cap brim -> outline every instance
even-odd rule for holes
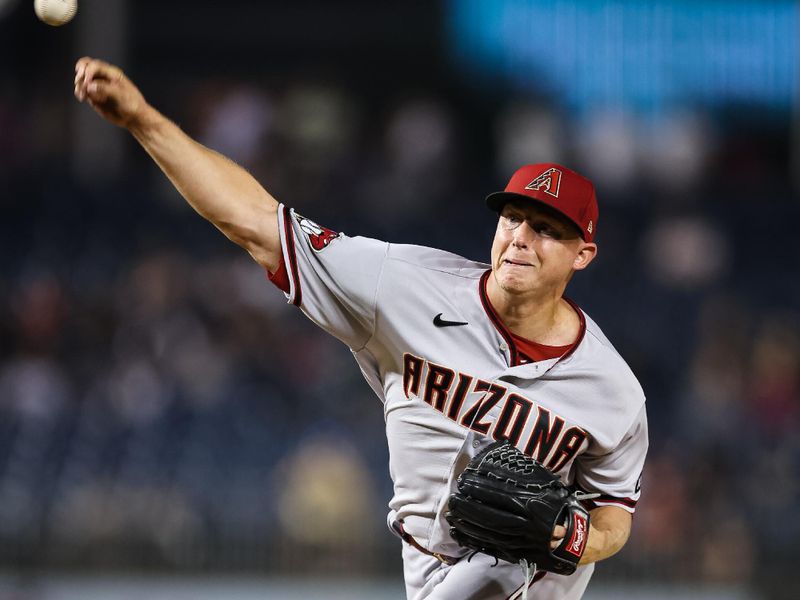
[[[535,199],[525,195],[512,192],[499,191],[501,192],[495,192],[488,195],[485,200],[488,207],[492,210],[499,213],[507,202],[514,200],[529,201],[535,201]],[[540,204],[544,203],[538,202]]]
[[[525,203],[534,204],[557,217],[573,225],[577,230],[580,237],[585,240],[584,232],[580,225],[568,216],[554,207],[542,201],[527,195],[514,192],[499,191],[489,194],[486,198],[486,204],[492,210],[499,213],[505,204],[511,201],[520,201]]]

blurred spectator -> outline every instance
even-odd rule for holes
[[[385,129],[381,154],[376,157],[374,171],[368,174],[359,185],[359,206],[375,223],[392,223],[393,230],[411,222],[417,216],[439,208],[452,183],[454,160],[455,131],[449,108],[439,100],[428,98],[409,99],[399,105],[390,116]]]
[[[132,560],[126,555],[126,548],[144,547],[158,553],[149,560],[154,563],[165,560],[172,563],[181,546],[194,542],[202,525],[181,492],[173,488],[160,489],[140,482],[135,485],[122,484],[111,481],[98,481],[84,487],[74,488],[59,504],[59,509],[54,512],[51,531],[55,540],[87,555],[100,564],[112,565],[121,560]],[[64,560],[73,560],[75,557],[60,557]]]
[[[766,439],[780,439],[787,435],[792,435],[800,429],[800,315],[795,313],[783,314],[768,314],[763,316],[754,337],[751,363],[748,369],[748,409],[753,422],[757,424]]]
[[[59,281],[53,274],[42,271],[25,273],[16,290],[11,291],[10,302],[11,313],[14,317],[21,346],[28,351],[48,353],[56,350],[62,328],[68,313],[65,293]]]
[[[703,183],[707,176],[711,153],[715,148],[716,141],[709,123],[698,114],[687,113],[668,113],[656,119],[649,129],[639,149],[640,159],[645,176],[664,194],[669,195],[672,204],[681,204],[691,197],[686,193]]]
[[[655,281],[667,287],[686,290],[709,286],[719,279],[729,264],[729,255],[727,239],[709,221],[702,217],[675,217],[655,221],[645,237],[645,254],[649,267],[648,271]]]
[[[269,100],[253,88],[242,85],[225,90],[223,96],[213,105],[208,110],[210,114],[205,115],[205,122],[200,125],[199,141],[249,169],[255,166],[260,155],[261,146],[274,125],[274,110]],[[206,88],[202,88],[196,96],[206,102],[217,97],[208,94]]]
[[[20,358],[6,362],[0,369],[0,408],[11,416],[15,413],[25,418],[49,420],[57,419],[65,404],[69,401],[72,392],[69,380],[59,365],[48,358]]]
[[[305,547],[318,559],[326,555],[338,555],[343,544],[356,549],[346,562],[352,568],[359,569],[371,546],[367,541],[371,538],[380,522],[364,518],[364,515],[374,513],[377,504],[374,495],[374,486],[363,461],[349,442],[341,436],[321,435],[302,439],[293,455],[286,458],[275,474],[279,481],[280,497],[278,501],[278,515],[281,526],[289,538]]]
[[[709,442],[726,445],[732,452],[738,448],[747,419],[745,395],[749,346],[749,315],[739,303],[728,297],[711,297],[702,307],[696,329],[698,338],[694,343],[687,373],[686,388],[680,392],[678,412],[679,417],[674,427],[674,434],[694,445],[703,445]]]
[[[509,173],[513,173],[520,165],[544,162],[562,163],[569,137],[566,125],[558,119],[551,109],[541,105],[521,103],[515,103],[504,108],[498,115],[494,125],[497,150],[497,172],[500,180],[507,178]]]
[[[648,559],[661,566],[668,573],[660,573],[672,577],[680,577],[688,566],[684,552],[685,540],[691,533],[690,517],[693,510],[692,502],[680,466],[666,454],[652,454],[648,459],[647,475],[643,479],[641,510],[637,510],[630,546],[625,550],[640,559],[645,555]]]
[[[640,129],[631,117],[621,113],[598,112],[587,115],[576,127],[573,137],[573,141],[578,161],[584,166],[585,174],[594,181],[597,187],[615,193],[606,195],[607,202],[613,202],[616,194],[637,183],[638,171],[638,155],[639,151],[638,138]]]

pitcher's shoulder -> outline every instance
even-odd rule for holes
[[[645,393],[638,379],[628,363],[607,337],[599,326],[584,311],[584,316],[586,320],[586,330],[584,339],[579,348],[576,358],[585,364],[586,368],[593,372],[598,380],[603,382],[603,386],[615,391],[615,396],[623,398],[634,407],[638,408],[645,400]]]
[[[448,251],[430,247],[407,244],[389,244],[387,259],[397,269],[418,269],[445,274],[468,279],[479,279],[484,272],[489,268],[488,264],[477,262]]]

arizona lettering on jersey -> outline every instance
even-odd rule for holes
[[[552,471],[557,472],[574,457],[587,437],[587,433],[577,426],[567,427],[563,418],[517,393],[510,393],[506,387],[432,363],[408,353],[404,353],[403,386],[407,398],[419,397],[425,402],[451,419],[476,432],[489,435],[494,440],[504,439],[521,448],[523,452],[539,461]],[[487,420],[487,416],[496,405],[501,407],[497,420]],[[522,433],[529,430],[530,434],[524,443],[520,445]]]
[[[567,353],[553,358],[526,362],[514,338],[495,315],[486,294],[489,266],[440,250],[335,234],[280,206],[279,215],[282,255],[287,281],[283,287],[288,301],[298,306],[314,322],[349,346],[367,382],[384,405],[391,477],[395,486],[388,520],[402,520],[404,530],[428,551],[456,557],[464,553],[450,537],[444,513],[457,476],[469,460],[494,439],[508,438],[521,450],[541,460],[566,483],[600,495],[594,503],[612,505],[633,512],[641,491],[637,487],[647,448],[647,427],[644,395],[634,375],[595,323],[574,305],[583,325],[580,336]],[[588,580],[594,567],[583,566],[564,583],[549,574],[542,581],[536,597],[561,598],[578,576]],[[551,191],[557,191],[557,181],[551,179]]]

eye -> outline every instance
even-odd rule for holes
[[[561,232],[555,227],[549,223],[542,221],[534,223],[533,228],[534,230],[541,235],[552,238],[557,239],[561,239]]]
[[[506,213],[501,216],[501,222],[506,229],[516,229],[523,222],[523,218],[517,214],[511,213]]]

